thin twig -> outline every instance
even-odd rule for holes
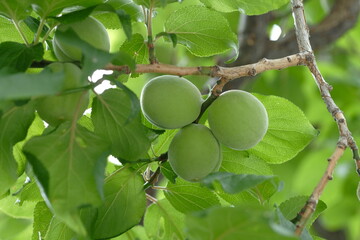
[[[310,218],[316,207],[319,199],[328,181],[332,179],[332,174],[338,160],[339,160],[348,145],[352,149],[354,158],[357,164],[357,171],[360,175],[360,160],[357,146],[347,126],[345,117],[332,98],[330,92],[332,88],[325,80],[317,66],[315,57],[313,53],[309,38],[309,29],[306,23],[303,4],[302,0],[291,0],[298,46],[300,51],[300,52],[307,53],[306,64],[313,76],[328,110],[337,123],[340,137],[333,155],[329,159],[329,164],[323,176],[311,195],[306,204],[298,215],[299,220],[296,225],[295,234],[299,236],[305,227],[308,220]]]

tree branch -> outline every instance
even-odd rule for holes
[[[332,179],[332,174],[337,162],[342,155],[348,145],[352,149],[354,158],[357,164],[357,171],[360,175],[359,160],[360,162],[358,148],[347,126],[345,117],[332,98],[330,92],[332,88],[324,79],[317,65],[310,42],[309,28],[306,23],[303,4],[302,0],[291,0],[295,24],[296,38],[300,52],[307,52],[306,64],[313,76],[328,110],[336,121],[338,128],[340,137],[333,155],[329,159],[329,164],[323,176],[311,195],[311,196],[302,210],[298,215],[300,220],[297,223],[295,233],[296,235],[300,235],[312,213],[314,212],[322,192],[328,181]]]
[[[241,66],[233,67],[208,66],[196,67],[180,67],[172,65],[164,64],[137,64],[134,73],[158,73],[176,75],[180,76],[191,75],[205,75],[213,77],[217,77],[226,79],[226,81],[221,83],[224,85],[229,81],[238,78],[246,76],[254,76],[260,73],[264,72],[268,70],[278,70],[293,66],[304,65],[306,64],[306,59],[308,58],[307,53],[297,53],[299,54],[290,55],[282,58],[274,59],[263,59],[256,63]],[[122,72],[128,74],[132,73],[128,66],[120,66],[109,64],[104,68],[107,70],[113,70]]]

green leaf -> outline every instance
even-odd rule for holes
[[[174,129],[170,130],[167,130],[156,138],[152,143],[152,147],[150,153],[150,155],[154,157],[159,156],[164,153],[168,151],[169,146],[173,138],[176,134],[178,131],[178,129]]]
[[[131,0],[110,0],[106,2],[106,4],[111,6],[114,10],[113,12],[109,11],[104,13],[100,12],[100,13],[95,15],[94,17],[95,17],[102,22],[105,27],[109,29],[119,29],[123,27],[122,23],[120,23],[119,15],[117,13],[118,10],[121,10],[125,12],[130,16],[131,20],[135,22],[135,21],[139,22],[144,20],[143,12],[142,11],[141,7],[137,5]]]
[[[357,196],[360,202],[360,181],[357,188]]]
[[[223,171],[230,172],[238,174],[245,174],[268,175],[273,175],[273,172],[268,164],[264,161],[256,156],[252,155],[245,151],[238,151],[224,147],[223,146],[222,151],[223,161],[220,170]]]
[[[36,135],[41,135],[45,128],[44,123],[41,118],[37,115],[36,114],[34,120],[32,123],[29,128],[25,139],[15,145],[13,149],[13,153],[16,161],[18,165],[18,176],[22,175],[25,170],[27,162],[26,158],[22,151],[22,148],[25,143],[26,142],[32,137]]]
[[[132,111],[132,106],[131,99],[125,91],[118,89],[109,89],[102,94],[96,97],[93,101],[92,119],[95,127],[95,133],[96,133],[108,140],[111,145],[112,153],[115,157],[129,161],[134,161],[146,153],[150,146],[150,142],[147,136],[145,127],[142,125],[139,113],[134,117],[130,119],[129,118]]]
[[[34,216],[33,231],[32,240],[36,240],[44,238],[53,216],[50,210],[44,201],[41,201],[36,204],[34,211]],[[38,237],[40,236],[41,238]]]
[[[147,234],[150,239],[163,240],[175,239],[180,240],[185,240],[184,231],[184,222],[185,216],[181,213],[176,210],[166,199],[162,199],[150,205],[147,210],[145,215],[144,222],[144,226]]]
[[[34,137],[27,142],[24,147],[24,152],[35,173],[42,191],[42,195],[47,199],[57,217],[61,218],[68,226],[81,235],[86,235],[86,232],[79,216],[78,208],[87,205],[97,206],[101,204],[103,197],[102,188],[108,147],[102,139],[80,126],[66,122],[58,127],[55,131],[51,132],[47,135]]]
[[[271,213],[259,206],[237,206],[235,207],[222,207],[207,209],[207,210],[189,215],[187,215],[186,219],[187,235],[189,239],[202,239],[211,240],[220,239],[224,240],[243,239],[279,240],[288,239],[297,239],[281,235],[272,229],[270,222],[271,220]]]
[[[244,174],[267,175],[273,175],[273,172],[270,167],[266,162],[255,156],[250,154],[245,151],[237,151],[224,147],[223,148],[223,161],[220,170],[221,171],[229,172],[237,174]],[[222,191],[216,193],[222,198],[233,205],[237,205],[251,202],[262,203],[268,200],[278,191],[280,186],[278,178],[271,178],[256,186],[243,192],[236,194],[229,194]]]
[[[171,167],[168,161],[166,162],[161,164],[160,167],[161,172],[171,183],[175,183],[176,181],[177,176],[176,174]]]
[[[184,45],[190,52],[196,56],[203,57],[211,56],[227,52],[232,49],[236,52],[236,58],[238,54],[238,41],[236,36],[232,31],[226,19],[219,13],[201,6],[188,6],[180,9],[170,15],[165,24],[165,29],[168,34],[176,34],[178,43]]]
[[[55,16],[62,12],[65,8],[74,7],[72,6],[90,7],[99,4],[103,3],[103,0],[34,0],[32,4],[35,11],[43,18],[45,18],[51,16]]]
[[[175,185],[169,181],[163,194],[173,206],[174,208],[183,213],[187,213],[202,210],[214,206],[221,205],[217,197],[213,192],[208,189],[203,187],[198,183],[192,183],[178,178]]]
[[[113,240],[150,240],[147,236],[145,230],[146,229],[142,226],[139,226],[139,225],[132,228],[131,229],[120,236],[116,238],[111,239]]]
[[[228,172],[218,172],[212,173],[200,181],[200,182],[210,189],[216,189],[216,185],[219,183],[222,187],[225,192],[232,194],[238,193],[240,192],[256,186],[273,177],[273,176],[254,175],[250,174],[236,174]]]
[[[42,44],[38,44],[34,46],[28,47],[25,44],[21,44],[16,42],[4,42],[0,44],[0,53],[1,51],[0,60],[0,68],[4,68],[7,67],[15,70],[20,72],[24,72],[31,64],[34,61],[41,61],[44,51]]]
[[[293,220],[305,205],[309,197],[305,196],[296,196],[298,197],[293,197],[280,204],[279,208],[286,219],[291,220]],[[308,222],[309,226],[316,220],[319,216],[327,207],[327,205],[321,200],[319,200],[315,211]]]
[[[142,5],[148,8],[151,6],[156,7],[164,7],[168,4],[176,2],[180,2],[184,0],[134,0],[135,3],[139,5]]]
[[[12,74],[6,71],[0,71],[0,100],[5,99],[24,99],[37,96],[52,95],[59,93],[62,89],[64,77],[64,74],[61,72],[53,73],[50,69],[45,69],[45,70],[37,74],[18,73]]]
[[[13,146],[18,142],[25,138],[28,130],[34,118],[34,108],[32,104],[28,104],[21,107],[14,107],[9,110],[2,115],[0,119],[0,195],[4,194],[15,182],[18,176],[17,173],[17,164],[14,158],[13,153]]]
[[[148,64],[149,60],[148,49],[145,43],[145,41],[142,35],[140,34],[134,34],[131,38],[131,40],[126,40],[120,48],[120,51],[124,52],[128,54],[135,60],[136,64]]]
[[[248,152],[264,160],[269,163],[275,164],[279,164],[290,160],[297,155],[300,151],[304,149],[318,133],[314,128],[301,110],[295,105],[286,99],[275,96],[264,96],[256,94],[255,96],[263,103],[267,111],[269,119],[269,126],[266,134],[262,141],[253,148],[248,150]]]
[[[171,40],[172,44],[173,42],[173,47],[176,47],[177,43],[177,38],[176,34],[170,34],[166,32],[161,32],[157,34],[156,37],[157,38],[162,37],[162,36],[166,37]]]
[[[12,217],[0,211],[0,239],[8,240],[15,240],[28,239],[29,234],[31,234],[31,229],[32,231],[31,224],[32,223],[31,219],[15,218]]]
[[[2,15],[17,22],[21,20],[26,18],[29,13],[30,15],[30,7],[31,1],[29,0],[0,0],[0,15]]]
[[[104,190],[105,200],[104,204],[100,207],[98,209],[97,219],[94,226],[94,235],[96,239],[103,239],[117,236],[125,232],[132,227],[139,223],[145,211],[146,205],[146,199],[143,187],[144,182],[141,176],[127,167],[124,167],[105,179]]]
[[[40,20],[37,19],[31,16],[29,16],[24,19],[24,22],[29,29],[34,33],[36,34],[40,25]],[[50,30],[48,26],[44,25],[42,28],[40,35],[42,37],[44,37],[49,30]]]
[[[222,12],[230,12],[239,11],[248,15],[259,15],[279,8],[289,2],[289,0],[278,0],[274,1],[264,0],[199,0],[203,3],[208,7],[212,8],[215,10]]]

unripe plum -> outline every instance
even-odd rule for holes
[[[168,154],[169,163],[176,174],[180,177],[188,181],[197,181],[211,173],[218,170],[220,167],[222,159],[220,145],[210,129],[203,125],[199,124],[191,124],[181,129],[174,137],[169,147]]]
[[[253,147],[262,140],[268,129],[268,116],[264,105],[253,95],[247,92],[239,90],[230,90],[220,95],[210,106],[208,110],[208,120],[211,130],[219,141],[221,143],[228,147],[238,150],[245,150]]]
[[[91,45],[97,48],[105,51],[109,51],[110,47],[110,42],[108,34],[105,28],[99,21],[92,17],[89,17],[81,21],[69,24],[65,24],[57,26],[57,30],[64,31],[68,30],[70,27],[79,37],[79,38],[85,41]],[[57,58],[61,61],[80,61],[82,57],[81,49],[77,47],[62,41],[57,37],[56,31],[53,40],[53,44],[54,52]]]
[[[74,116],[77,115],[77,118],[81,117],[83,113],[86,109],[88,105],[89,101],[89,95],[88,91],[85,92],[82,91],[78,92],[56,96],[49,96],[43,97],[38,99],[36,106],[37,111],[41,118],[52,126],[56,126],[65,121],[69,121],[73,120]],[[82,74],[80,69],[75,65],[71,63],[53,63],[48,66],[53,72],[64,72],[64,81],[63,85],[62,90],[64,90],[81,87],[86,85],[86,81],[81,76]]]
[[[198,90],[196,86],[186,79],[176,76],[164,75],[152,79],[143,88],[140,99],[141,104],[141,108],[145,117],[153,124],[161,128],[170,129],[180,128],[193,122],[199,115],[201,108],[202,100],[200,91]]]

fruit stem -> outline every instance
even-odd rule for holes
[[[211,94],[203,103],[201,106],[200,114],[199,115],[195,121],[194,122],[194,123],[198,123],[200,120],[202,116],[206,110],[217,97],[213,94]]]
[[[158,178],[161,172],[160,169],[160,167],[158,167],[154,173],[149,180],[149,181],[144,184],[143,189],[145,190],[154,185],[158,180]]]

